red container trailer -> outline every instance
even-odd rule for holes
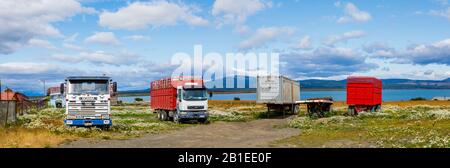
[[[382,96],[382,81],[376,78],[372,77],[366,77],[355,76],[347,78],[347,97],[348,113],[351,115],[356,115],[363,111],[372,111],[372,112],[381,110]]]
[[[180,122],[186,120],[197,120],[200,122],[206,122],[208,117],[207,109],[208,107],[206,90],[202,79],[189,77],[185,77],[183,78],[167,78],[151,82],[151,89],[150,93],[151,99],[151,108],[153,108],[154,112],[158,113],[158,118],[161,120],[173,120],[176,122]]]

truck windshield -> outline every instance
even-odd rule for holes
[[[184,90],[183,97],[184,100],[207,100],[207,93],[205,89],[186,89],[188,90]]]
[[[82,80],[78,81],[70,81],[70,89],[69,93],[72,94],[107,94],[109,93],[108,88],[108,81],[88,81]]]

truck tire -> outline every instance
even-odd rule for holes
[[[109,125],[104,125],[100,127],[102,128],[100,129],[107,131],[109,131],[111,126]]]
[[[162,115],[161,117],[162,114],[160,110],[156,110],[158,120],[162,121]]]
[[[208,119],[206,118],[203,118],[196,120],[200,123],[204,124],[208,123]]]
[[[178,124],[181,124],[182,123],[180,118],[179,118],[177,114],[174,114],[173,121]]]
[[[168,115],[166,111],[161,111],[161,120],[164,121],[168,121]]]

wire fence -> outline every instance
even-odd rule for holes
[[[19,116],[27,114],[34,110],[39,110],[46,107],[46,101],[44,100],[29,100],[25,101],[7,100],[0,100],[0,127],[5,127],[17,121],[17,116]]]
[[[16,101],[12,100],[0,100],[0,127],[2,127],[6,126],[11,123],[15,122],[17,120]]]

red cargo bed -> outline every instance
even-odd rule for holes
[[[382,101],[382,81],[376,78],[372,77],[348,77],[347,82],[347,103],[349,106],[366,105],[368,106],[381,105]]]
[[[167,78],[151,82],[151,89],[150,93],[151,99],[150,104],[153,109],[164,110],[176,110],[177,92],[177,86],[182,86],[189,82],[194,83],[199,83],[200,86],[203,86],[203,80],[195,78],[188,78],[184,77],[186,78],[175,79]]]

